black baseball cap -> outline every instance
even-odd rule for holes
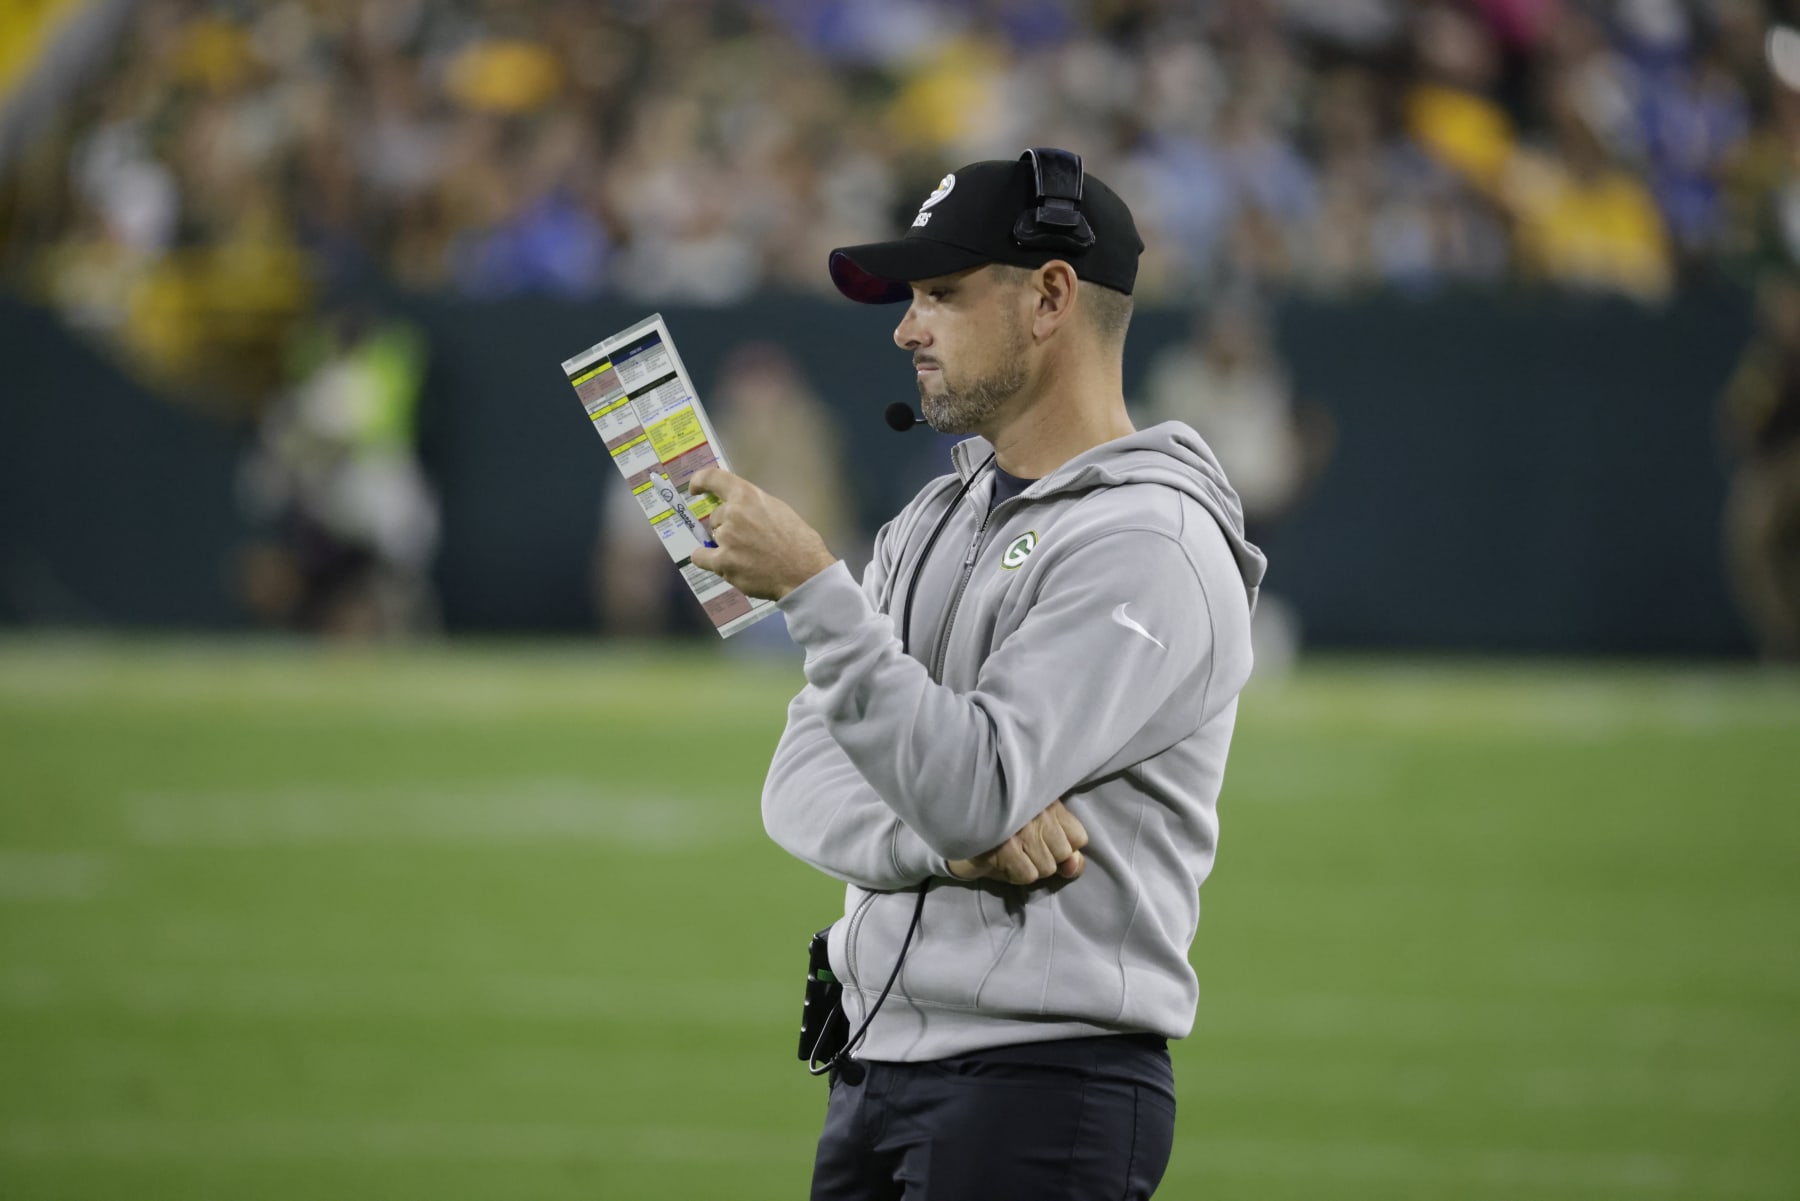
[[[983,160],[946,174],[923,203],[909,230],[900,239],[838,248],[830,252],[829,272],[834,285],[849,299],[864,303],[892,303],[911,299],[910,281],[935,277],[994,262],[1033,268],[1058,258],[1070,264],[1078,277],[1129,294],[1133,289],[1142,242],[1128,207],[1106,184],[1091,175],[1079,176],[1079,213],[1093,233],[1093,243],[1085,249],[1022,245],[1014,226],[1042,200],[1031,154],[1018,160]]]

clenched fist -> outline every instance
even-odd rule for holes
[[[957,879],[987,878],[1018,885],[1030,885],[1053,876],[1073,879],[1085,869],[1085,857],[1081,852],[1089,840],[1085,829],[1059,798],[1000,846],[971,860],[950,861],[949,870]]]

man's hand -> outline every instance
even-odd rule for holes
[[[1072,879],[1081,874],[1085,866],[1085,857],[1081,852],[1089,840],[1085,829],[1059,798],[1000,846],[973,859],[951,861],[948,868],[954,877],[965,880],[987,878],[1017,885],[1030,885],[1054,875]]]
[[[819,534],[785,503],[725,469],[713,467],[696,471],[687,484],[690,493],[709,493],[719,501],[705,522],[717,549],[700,548],[691,555],[693,564],[719,575],[747,595],[776,601],[836,561]]]

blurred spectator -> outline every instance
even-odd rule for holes
[[[438,507],[415,454],[415,417],[425,366],[423,335],[408,325],[355,312],[335,312],[302,334],[293,352],[298,380],[266,414],[241,479],[244,502],[251,519],[268,531],[268,539],[248,549],[240,565],[239,586],[252,613],[268,624],[348,638],[398,637],[433,630],[438,622],[428,572],[438,539]]]
[[[1180,420],[1195,428],[1214,450],[1243,503],[1247,530],[1253,542],[1267,538],[1268,528],[1290,508],[1315,465],[1316,449],[1310,449],[1301,429],[1286,376],[1273,353],[1265,321],[1251,301],[1233,300],[1221,303],[1194,324],[1192,337],[1160,352],[1149,367],[1141,408],[1148,421]]]
[[[1720,181],[1727,155],[1744,142],[1750,125],[1745,94],[1717,55],[1710,52],[1691,65],[1685,62],[1644,86],[1640,119],[1651,188],[1679,249],[1693,259],[1718,251],[1724,234]]]
[[[1500,53],[1491,33],[1468,13],[1447,3],[1427,4],[1416,21],[1414,36],[1420,76],[1406,99],[1409,129],[1429,154],[1486,193],[1497,192],[1518,142],[1513,120],[1495,94],[1500,74]]]
[[[1342,68],[1321,78],[1317,124],[1320,189],[1319,206],[1305,257],[1307,283],[1327,291],[1379,283],[1411,290],[1431,288],[1452,279],[1495,280],[1504,274],[1508,258],[1505,231],[1493,205],[1459,175],[1438,162],[1416,142],[1397,135],[1382,108],[1380,84],[1372,74],[1360,68]]]
[[[857,507],[846,480],[842,437],[834,412],[811,388],[799,363],[782,346],[767,342],[746,342],[736,347],[722,363],[713,414],[719,438],[729,452],[733,471],[756,482],[800,512],[838,554],[855,559],[861,535],[856,522]]]
[[[1759,331],[1732,380],[1724,400],[1725,437],[1736,463],[1726,514],[1726,545],[1733,581],[1740,604],[1759,649],[1771,660],[1800,661],[1800,279],[1790,271],[1770,272],[1759,289]]]
[[[1247,534],[1254,543],[1267,545],[1276,526],[1329,456],[1332,437],[1328,420],[1318,411],[1297,412],[1288,382],[1271,346],[1267,326],[1259,310],[1249,300],[1233,299],[1220,304],[1195,324],[1192,338],[1161,351],[1151,364],[1141,407],[1148,422],[1179,420],[1195,428],[1217,455],[1243,504]],[[1298,653],[1300,630],[1292,607],[1265,589],[1258,603],[1253,632],[1260,677],[1282,675]]]
[[[586,165],[592,154],[591,127],[569,114],[535,125],[526,148],[510,166],[479,157],[471,162],[462,181],[469,225],[453,236],[446,250],[452,287],[467,295],[487,298],[525,293],[547,293],[574,296],[592,295],[603,288],[612,248],[606,227],[583,194]]]
[[[1559,108],[1556,140],[1553,152],[1519,151],[1508,166],[1502,192],[1517,221],[1518,250],[1522,265],[1529,271],[1561,284],[1585,290],[1619,292],[1648,302],[1665,298],[1674,286],[1674,261],[1666,230],[1649,189],[1616,162],[1594,130],[1570,107]]]

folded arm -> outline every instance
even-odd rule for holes
[[[762,817],[769,836],[795,857],[836,878],[874,891],[892,891],[910,887],[929,877],[950,874],[945,858],[935,853],[884,803],[833,738],[825,720],[819,691],[809,683],[790,704],[787,725],[771,764],[762,795]]]

